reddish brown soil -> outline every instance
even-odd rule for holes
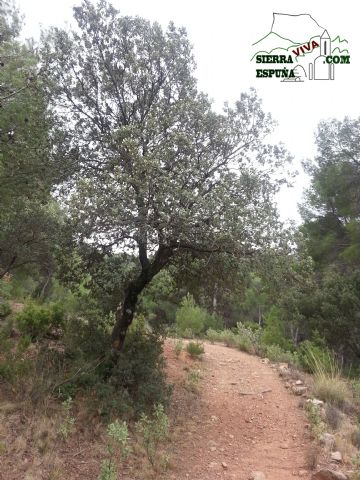
[[[138,479],[160,478],[168,480],[204,480],[225,479],[248,480],[252,471],[263,471],[267,480],[309,479],[311,475],[306,470],[306,454],[312,447],[305,428],[306,422],[303,410],[298,408],[299,398],[292,395],[285,389],[276,371],[256,357],[219,345],[205,344],[205,354],[202,361],[190,360],[184,351],[178,359],[174,354],[173,342],[169,340],[164,347],[167,359],[169,380],[175,384],[173,400],[170,411],[171,423],[171,440],[166,447],[171,456],[170,469],[163,475],[151,473],[140,454],[130,461],[119,475],[119,479]],[[96,416],[89,423],[89,412],[82,412],[86,417],[82,418],[81,399],[77,399],[79,413],[76,420],[76,432],[64,442],[55,441],[58,411],[45,415],[27,413],[23,409],[7,410],[5,401],[0,400],[0,480],[97,480],[101,461],[106,454],[106,437],[103,426]],[[194,369],[201,371],[201,377],[198,394],[190,393],[185,385],[188,372]],[[41,453],[42,449],[46,449],[46,454]]]
[[[222,478],[227,479],[248,480],[253,471],[262,471],[268,480],[310,479],[311,474],[306,469],[306,460],[311,444],[306,427],[306,421],[303,410],[298,407],[299,399],[287,391],[275,370],[262,362],[260,358],[220,345],[205,344],[205,356],[202,361],[193,361],[191,368],[201,368],[203,378],[200,385],[199,394],[185,409],[183,418],[187,415],[187,420],[182,423],[179,415],[179,424],[175,429],[176,439],[172,454],[173,469],[166,478],[173,479],[210,480]],[[169,365],[169,376],[178,383],[184,368],[188,368],[189,361],[184,352],[179,359],[175,357],[169,344],[166,349]],[[178,390],[175,394],[175,407],[181,403],[181,394]]]

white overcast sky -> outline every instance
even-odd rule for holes
[[[290,218],[299,221],[297,206],[307,181],[300,164],[302,159],[314,156],[314,132],[319,120],[335,117],[341,120],[346,115],[352,117],[360,116],[359,94],[360,82],[360,45],[359,30],[360,4],[354,0],[331,1],[327,0],[303,0],[299,1],[279,0],[253,0],[249,1],[233,0],[210,1],[197,0],[112,0],[113,5],[123,14],[141,16],[166,26],[171,19],[178,26],[186,27],[194,52],[197,63],[197,75],[200,88],[208,93],[219,109],[225,100],[231,102],[239,98],[240,93],[254,86],[263,100],[264,109],[271,112],[278,123],[275,139],[282,140],[295,158],[295,166],[300,172],[293,188],[282,192],[279,196],[279,208],[282,218]],[[270,31],[274,12],[292,14],[309,13],[319,24],[327,29],[331,38],[339,35],[349,41],[351,64],[335,69],[335,81],[318,81],[299,83],[282,83],[275,79],[255,79],[255,65],[250,63],[251,44],[258,40]],[[79,0],[16,0],[25,18],[24,36],[38,38],[40,29],[52,25],[61,26],[72,22],[72,6],[80,4]]]

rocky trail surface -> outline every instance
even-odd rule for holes
[[[190,361],[184,351],[178,359],[174,355],[172,345],[168,341],[165,352],[168,362],[169,377],[177,386],[186,380],[189,370],[199,369],[201,373],[198,396],[193,396],[191,401],[175,387],[173,410],[174,436],[171,447],[172,469],[165,474],[168,479],[212,480],[225,479],[248,480],[252,478],[256,480],[268,480],[311,479],[311,473],[307,468],[307,459],[312,446],[303,409],[299,409],[299,398],[291,394],[285,387],[276,370],[263,363],[260,358],[217,344],[205,343],[205,354],[202,361]]]

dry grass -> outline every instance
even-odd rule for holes
[[[343,376],[341,365],[337,361],[335,357],[329,352],[326,358],[317,356],[313,350],[309,349],[308,352],[308,358],[314,373],[313,380],[313,393],[316,397],[341,409],[348,405],[352,397],[351,389],[348,381]]]
[[[332,376],[328,374],[317,373],[314,377],[314,383],[313,392],[316,397],[335,406],[342,409],[351,398],[351,392],[349,388],[348,384],[344,379],[339,376]]]
[[[341,427],[341,424],[343,419],[343,415],[334,405],[330,404],[326,404],[325,407],[325,422],[330,426],[332,430],[336,431],[337,430]]]
[[[313,445],[307,449],[305,456],[305,464],[307,469],[310,470],[315,470],[320,460],[320,457],[321,451],[318,445]]]

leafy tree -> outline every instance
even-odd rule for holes
[[[62,145],[76,162],[77,173],[68,184],[68,212],[76,226],[78,242],[90,243],[100,249],[106,248],[129,252],[137,257],[136,271],[129,275],[122,304],[117,308],[115,325],[112,335],[112,345],[115,350],[121,349],[129,326],[132,321],[139,296],[155,275],[183,252],[199,252],[210,255],[215,252],[230,252],[239,257],[254,255],[262,245],[276,241],[278,226],[273,197],[281,181],[275,174],[288,157],[283,147],[265,144],[264,137],[272,131],[273,121],[262,110],[260,101],[253,90],[243,95],[233,108],[226,105],[223,114],[214,113],[208,98],[197,90],[194,74],[195,65],[186,32],[170,24],[166,30],[141,18],[123,17],[108,3],[101,1],[95,6],[86,0],[73,12],[79,28],[72,32],[54,29],[49,33],[43,49],[43,63],[48,65],[49,84],[58,130],[64,132]]]
[[[313,162],[307,162],[306,167],[307,171],[311,176],[311,186],[307,193],[306,201],[302,208],[302,215],[305,221],[303,229],[309,240],[310,252],[319,265],[325,266],[330,263],[344,264],[349,259],[358,263],[360,259],[360,204],[359,197],[360,175],[360,118],[353,120],[345,117],[344,121],[333,120],[320,123],[316,139],[318,154]]]
[[[36,265],[47,278],[54,269],[53,254],[54,239],[58,236],[58,225],[61,216],[59,209],[49,194],[58,177],[59,170],[51,158],[49,131],[51,124],[51,118],[47,111],[47,103],[42,87],[37,65],[38,59],[31,44],[25,45],[18,40],[20,25],[19,15],[11,2],[2,2],[0,9],[0,24],[1,28],[0,45],[0,72],[1,76],[0,95],[0,237],[0,279],[8,272],[20,267]]]
[[[349,361],[355,358],[359,359],[359,321],[360,315],[358,270],[360,258],[360,203],[359,199],[360,183],[360,119],[345,118],[343,121],[333,120],[320,123],[316,139],[318,154],[314,160],[306,165],[308,171],[311,176],[311,186],[307,194],[306,201],[302,208],[304,223],[302,230],[308,243],[310,253],[315,261],[317,286],[310,295],[309,310],[306,318],[310,328],[319,330],[330,346],[346,356]]]

